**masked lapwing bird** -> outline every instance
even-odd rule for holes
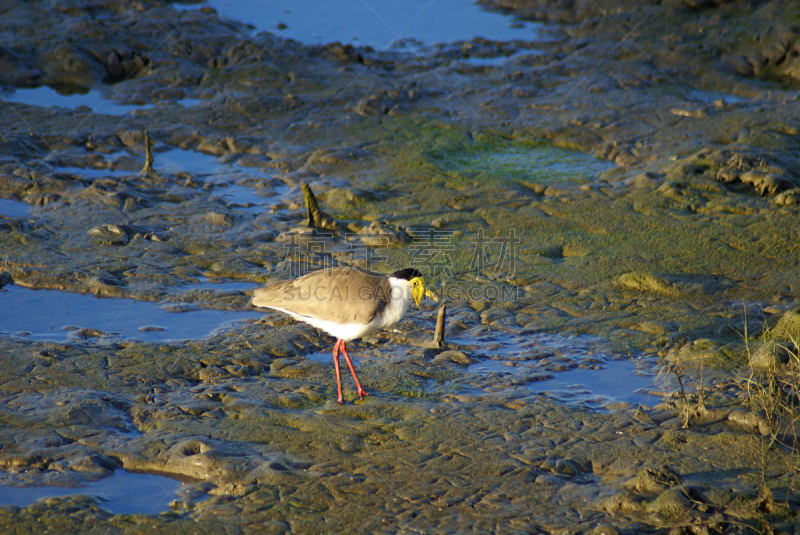
[[[425,295],[439,301],[426,287],[420,271],[410,268],[397,271],[387,276],[352,267],[338,267],[319,270],[293,280],[275,282],[254,291],[252,305],[280,311],[320,329],[336,338],[333,354],[338,393],[337,402],[341,404],[343,400],[338,353],[340,349],[354,378],[359,398],[367,395],[360,384],[346,347],[346,342],[363,337],[391,326],[403,318],[413,301],[418,306]]]

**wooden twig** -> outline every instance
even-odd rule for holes
[[[445,331],[446,309],[446,305],[443,305],[439,310],[437,318],[436,326],[434,336],[433,343],[435,347],[442,348],[445,346]]]
[[[145,128],[144,132],[145,154],[145,164],[140,174],[145,174],[153,172],[153,162],[154,160],[152,155],[150,139],[149,134],[149,130]]]
[[[316,199],[310,187],[306,184],[302,182],[301,186],[303,193],[308,217],[307,226],[321,230],[338,230],[339,226],[338,222],[320,209]]]

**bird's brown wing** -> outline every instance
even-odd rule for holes
[[[329,268],[310,273],[295,280],[274,282],[255,290],[252,302],[253,306],[277,309],[291,312],[300,316],[343,324],[350,323],[368,323],[384,310],[389,301],[391,287],[386,277],[368,271],[352,268]]]

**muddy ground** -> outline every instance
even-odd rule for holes
[[[800,11],[792,2],[487,2],[543,25],[537,42],[463,41],[416,56],[334,44],[311,48],[222,19],[209,9],[182,10],[157,2],[48,1],[0,3],[0,82],[6,87],[95,88],[116,102],[143,105],[123,116],[0,102],[0,196],[31,204],[28,217],[0,217],[1,283],[225,309],[247,309],[247,292],[186,291],[199,278],[266,281],[330,263],[392,269],[422,262],[435,289],[448,297],[448,352],[430,348],[435,305],[414,309],[396,330],[352,344],[368,397],[360,402],[346,383],[346,404],[337,406],[331,365],[307,357],[330,349],[330,337],[274,314],[199,341],[151,344],[88,333],[86,339],[54,344],[3,334],[0,367],[0,479],[8,485],[75,484],[123,468],[190,478],[197,491],[160,515],[112,515],[90,498],[49,499],[26,507],[0,507],[0,530],[17,533],[283,533],[696,533],[793,532],[798,527],[798,458],[776,409],[758,400],[750,363],[786,373],[784,345],[798,332],[798,266]],[[517,344],[541,334],[591,341],[601,359],[569,356],[544,344],[532,355],[542,374],[602,365],[603,358],[640,358],[673,366],[692,394],[668,396],[653,408],[616,403],[598,411],[535,394],[527,386],[542,377],[472,373],[468,365],[493,358],[498,339]],[[238,170],[230,177],[160,169],[160,156],[176,147],[212,156]],[[307,234],[300,183],[308,183],[340,226],[331,236]],[[226,179],[251,189],[254,205],[225,201]],[[145,129],[154,142],[154,171],[143,174]],[[536,169],[546,159],[569,162],[560,173]],[[468,60],[514,55],[491,66]],[[485,242],[494,255],[474,255]],[[441,241],[419,241],[428,230]]]

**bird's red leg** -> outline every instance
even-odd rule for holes
[[[357,387],[357,391],[360,399],[368,395],[361,386],[350,358],[347,352],[346,347],[344,340],[341,340],[341,351],[345,358],[351,372],[355,381]]]
[[[342,390],[340,377],[339,354],[339,346],[344,344],[343,340],[339,339],[336,343],[333,350],[333,358],[334,362],[338,393],[337,403],[342,404],[343,400]],[[348,362],[349,364],[349,358],[347,358]]]

